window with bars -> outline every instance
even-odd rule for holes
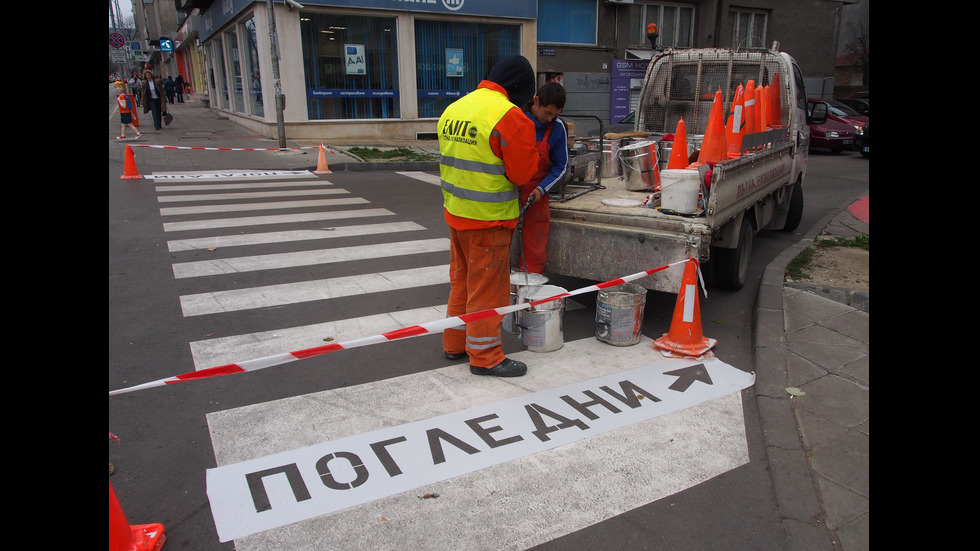
[[[730,13],[730,18],[732,22],[732,49],[761,48],[766,47],[767,14],[763,12],[743,11],[734,11]]]
[[[646,28],[649,23],[657,24],[659,34],[657,44],[662,47],[689,48],[693,46],[694,12],[694,7],[690,6],[672,4],[652,3],[642,4],[636,3],[630,6],[630,37],[629,42],[631,46],[650,46],[647,36]]]

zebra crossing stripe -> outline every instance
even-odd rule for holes
[[[275,215],[198,220],[163,223],[164,232],[188,231],[276,224],[283,224],[366,217],[389,216],[396,214],[386,209],[376,208],[374,209],[364,209],[324,212],[299,213],[284,215]]]
[[[595,291],[639,279],[688,261],[697,262],[692,258],[691,258],[587,287],[534,301],[471,313],[435,321],[420,325],[406,327],[386,333],[345,342],[332,344],[264,357],[183,374],[110,392],[110,396],[184,381],[258,370],[341,350],[356,348],[424,334],[433,333],[468,323],[533,307],[567,297]],[[259,294],[251,297],[257,299],[274,294],[266,291],[270,288],[280,288],[284,286],[271,286],[260,290]],[[326,286],[324,281],[314,282],[312,289],[319,289]],[[215,297],[221,293],[206,293],[198,297]],[[442,266],[444,277],[448,281],[448,267]],[[305,290],[303,296],[303,300],[309,300],[307,293],[311,290]],[[224,312],[225,308],[219,308],[213,312]],[[283,299],[276,299],[278,304]]]
[[[396,222],[392,223],[331,227],[314,230],[299,230],[218,236],[198,238],[179,239],[168,241],[168,251],[174,252],[264,244],[344,238],[358,236],[406,232],[423,230],[427,228],[413,222]]]

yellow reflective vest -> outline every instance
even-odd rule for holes
[[[441,183],[446,211],[456,216],[479,220],[515,220],[519,214],[519,188],[506,178],[504,161],[494,154],[490,146],[490,136],[499,121],[514,105],[501,93],[485,88],[478,88],[450,105],[440,118],[437,128],[441,154],[440,163]]]

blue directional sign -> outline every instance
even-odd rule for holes
[[[160,38],[160,50],[166,52],[173,52],[173,41],[168,39],[164,39]]]

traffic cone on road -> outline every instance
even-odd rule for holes
[[[165,542],[164,527],[160,524],[150,524],[134,526],[129,525],[110,481],[109,486],[109,551],[159,551]]]
[[[678,355],[698,357],[704,354],[718,342],[714,339],[710,339],[703,336],[699,304],[697,274],[698,266],[696,261],[692,257],[686,264],[669,332],[653,342],[655,348],[660,349],[662,354],[669,357]]]
[[[668,162],[667,169],[684,169],[690,164],[686,137],[686,126],[682,117],[677,123],[674,140]]]
[[[142,176],[138,172],[135,162],[134,153],[130,145],[126,144],[126,154],[124,166],[124,172],[120,179],[142,179]]]
[[[326,174],[333,173],[328,167],[326,159],[326,155],[325,148],[321,142],[319,145],[319,154],[317,167],[314,173],[317,174]]]

